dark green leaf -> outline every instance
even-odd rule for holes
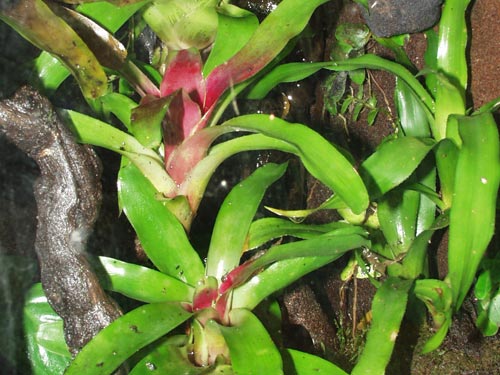
[[[395,278],[388,278],[377,291],[374,297],[372,305],[372,321],[370,329],[368,332],[365,346],[359,359],[351,374],[353,375],[368,374],[372,375],[385,374],[385,370],[390,360],[395,342],[399,332],[401,322],[405,312],[409,290],[414,282],[410,280],[402,280]]]
[[[370,192],[371,198],[375,199],[379,197],[400,184],[408,178],[414,171],[433,147],[434,143],[431,139],[408,137],[403,137],[384,142],[361,166],[360,172]]]

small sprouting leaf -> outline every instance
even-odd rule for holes
[[[377,116],[379,112],[379,110],[377,109],[373,109],[369,111],[367,115],[367,122],[369,126],[372,126],[375,122]]]

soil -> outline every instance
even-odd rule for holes
[[[342,261],[324,268],[287,289],[282,298],[283,311],[288,318],[284,327],[284,336],[290,346],[324,355],[347,370],[351,369],[362,346],[362,338],[368,324],[371,299],[375,289],[366,279],[352,280],[346,283],[339,280]],[[28,188],[38,173],[32,163],[0,137],[0,203],[0,258],[16,254],[24,260],[16,264],[24,270],[19,276],[19,268],[9,270],[3,262],[1,272],[9,277],[0,277],[0,315],[5,316],[7,324],[0,326],[0,365],[4,374],[27,374],[19,315],[22,311],[22,295],[38,276],[32,246],[36,209],[31,202],[32,191]],[[474,326],[474,301],[470,297],[455,318],[449,334],[439,349],[427,355],[420,354],[420,348],[432,332],[426,324],[416,325],[410,321],[405,321],[397,341],[396,349],[386,374],[397,375],[479,374],[500,374],[500,335],[484,339]],[[371,76],[373,93],[386,110],[381,112],[372,126],[366,125],[366,113],[362,113],[359,121],[342,121],[327,114],[323,105],[321,91],[322,74],[298,85],[287,85],[280,88],[291,97],[288,119],[307,123],[336,143],[349,149],[359,161],[372,152],[382,139],[395,131],[395,111],[392,97],[394,78],[385,72],[374,71]],[[470,7],[470,94],[467,104],[472,108],[477,108],[500,95],[500,2],[496,0],[475,0]],[[302,45],[295,58],[319,61],[327,58],[332,41],[332,30],[341,22],[363,22],[357,6],[341,0],[331,0],[314,15],[311,26],[315,33],[310,43]],[[104,177],[105,198],[99,226],[101,232],[92,239],[93,247],[100,249],[105,242],[107,255],[114,256],[124,248],[129,251],[127,257],[131,257],[133,237],[131,229],[122,218],[117,221],[116,194],[114,187],[115,170],[110,167]],[[22,63],[28,60],[27,56],[34,56],[36,51],[0,23],[0,99],[8,96],[25,81],[26,71]],[[407,53],[417,68],[423,68],[423,53],[427,45],[423,34],[412,34],[407,45]],[[312,207],[323,201],[330,193],[314,180],[308,180],[303,188],[308,191],[307,204]],[[273,1],[233,1],[248,7],[262,16],[272,9]],[[375,44],[369,46],[370,52],[390,57],[390,52]],[[201,221],[210,214],[212,202],[205,202],[205,212],[200,212]],[[442,251],[446,238],[445,234],[440,248],[436,249],[442,263],[447,253]],[[117,159],[105,152],[100,155],[116,164]],[[313,219],[318,221],[331,220],[329,216],[319,215]],[[114,243],[109,243],[109,233],[113,233]],[[21,169],[24,177],[15,179]],[[492,244],[498,247],[498,238]],[[500,111],[495,114],[500,121]],[[214,182],[213,190],[219,186]]]

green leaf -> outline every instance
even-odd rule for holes
[[[159,147],[163,138],[162,129],[162,123],[174,97],[173,94],[159,99],[149,101],[138,106],[132,109],[130,125],[130,131],[139,142],[144,146],[148,148],[155,149]]]
[[[231,327],[219,326],[219,327],[226,341],[230,351],[232,366],[235,373],[242,375],[283,374],[283,368],[281,356],[268,333],[258,318],[249,311],[245,309],[233,309],[229,314],[229,318],[231,322]]]
[[[203,76],[207,77],[210,72],[217,66],[222,64],[227,61],[247,43],[259,24],[257,17],[253,13],[241,10],[244,12],[237,17],[225,14],[218,13],[218,23],[217,34],[212,49],[208,58],[203,67]]]
[[[55,312],[48,303],[40,283],[33,286],[28,292],[26,296],[24,306],[23,318],[25,336],[28,354],[30,359],[33,372],[36,375],[57,375],[62,374],[71,360],[71,355],[64,339],[63,325],[63,321]]]
[[[301,161],[309,172],[339,195],[355,213],[361,213],[368,207],[369,201],[365,186],[357,172],[345,156],[325,139],[311,129],[301,124],[291,124],[274,116],[262,115],[246,115],[229,120],[222,125],[238,130],[257,132],[286,142],[294,148],[293,153],[300,157]]]
[[[157,153],[150,149],[143,146],[135,138],[128,134],[92,117],[70,110],[63,110],[61,113],[67,124],[80,142],[102,147],[119,153],[128,157],[141,171],[151,182],[159,192],[167,194],[175,191],[177,187],[165,170],[163,165],[163,161]]]
[[[401,137],[382,143],[375,152],[366,160],[361,165],[360,171],[373,200],[379,197],[400,184],[410,176],[428,153],[434,146],[433,140],[424,138],[406,137]]]
[[[279,165],[269,163],[258,169],[251,175],[239,184],[233,188],[224,201],[218,213],[211,240],[207,258],[206,273],[209,276],[214,276],[219,280],[240,263],[240,258],[243,252],[245,243],[250,226],[264,194],[267,188],[284,174],[287,164]]]
[[[474,289],[474,293],[477,299],[481,300],[489,298],[492,291],[492,280],[490,270],[484,270],[478,277],[475,283]]]
[[[141,8],[149,1],[145,0],[129,4],[118,6],[109,2],[102,1],[100,2],[94,2],[82,4],[77,7],[77,11],[82,14],[87,16],[95,21],[112,33],[117,32],[121,26],[122,26]]]
[[[248,249],[252,249],[262,245],[271,240],[285,236],[290,236],[303,239],[309,239],[336,229],[349,226],[350,224],[339,222],[333,222],[319,225],[309,224],[301,224],[293,222],[289,220],[277,218],[264,218],[253,222],[248,233]]]
[[[462,140],[462,144],[458,157],[455,180],[454,193],[450,217],[450,222],[448,256],[449,272],[447,277],[452,289],[455,310],[459,308],[474,279],[477,269],[494,232],[496,203],[500,179],[500,163],[499,138],[497,126],[493,117],[489,112],[477,116],[465,117],[457,117],[459,133]]]
[[[414,191],[402,189],[393,189],[383,196],[378,203],[377,208],[377,215],[380,223],[380,227],[386,239],[394,258],[408,250],[416,236],[417,222],[417,217],[420,200],[420,194]]]
[[[416,137],[430,137],[431,135],[425,109],[421,101],[410,88],[407,83],[398,78],[397,77],[395,91],[395,106],[396,104],[399,119],[399,123],[404,135]]]
[[[272,247],[260,257],[241,267],[246,267],[242,270],[238,270],[243,278],[251,275],[263,267],[269,265],[266,269],[258,273],[245,283],[234,290],[233,299],[233,307],[242,307],[251,309],[271,294],[289,285],[294,281],[306,274],[338,258],[348,251],[363,246],[370,247],[370,241],[366,239],[366,233],[361,227],[349,226],[309,239],[285,244]]]
[[[178,50],[188,49],[193,47],[201,50],[209,46],[213,41],[217,30],[218,20],[216,9],[217,0],[173,0],[169,1],[152,1],[146,8],[143,14],[143,18],[169,49]]]
[[[443,209],[451,208],[454,192],[457,159],[458,159],[459,150],[456,144],[450,138],[445,138],[438,143],[435,149],[435,157],[440,183],[441,194],[443,202]]]
[[[168,302],[144,305],[131,311],[113,322],[102,330],[80,351],[66,371],[64,375],[80,375],[84,373],[90,375],[109,375],[133,354],[177,327],[192,316],[180,304]]]
[[[351,374],[353,375],[368,374],[372,375],[385,374],[385,370],[389,362],[405,311],[408,298],[408,293],[414,281],[408,280],[402,280],[395,278],[388,278],[377,291],[374,297],[372,305],[372,321],[370,329],[368,332],[365,346],[358,361]]]
[[[153,263],[159,270],[168,275],[194,286],[204,276],[204,268],[200,258],[189,242],[183,226],[179,221],[170,211],[163,202],[157,199],[157,192],[151,184],[133,164],[124,162],[119,172],[118,179],[118,188],[119,199],[124,211],[135,230],[140,241],[146,253]]]
[[[337,366],[330,362],[318,356],[292,349],[286,349],[287,354],[290,358],[292,363],[293,369],[285,373],[295,373],[299,375],[315,374],[322,375],[348,375],[347,373]],[[285,370],[287,364],[285,362]]]
[[[34,61],[34,66],[39,82],[34,83],[38,86],[42,88],[46,95],[51,96],[59,87],[70,74],[70,71],[54,56],[47,52],[43,51]]]
[[[104,268],[105,274],[99,275],[104,288],[120,293],[126,296],[140,301],[149,303],[164,302],[191,302],[194,294],[194,288],[177,279],[152,269],[111,258],[101,256],[99,259],[100,266]]]
[[[116,116],[127,128],[130,132],[131,116],[133,108],[137,107],[137,103],[127,96],[117,93],[110,93],[106,95],[101,97],[100,100],[103,105],[103,110],[106,112],[110,112]]]

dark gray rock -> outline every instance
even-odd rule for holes
[[[388,37],[408,33],[414,33],[423,31],[433,26],[439,21],[441,9],[442,0],[368,0],[369,8],[368,10],[362,7],[364,17],[368,26],[375,35],[379,37]]]

